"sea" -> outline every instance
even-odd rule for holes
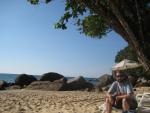
[[[0,73],[0,80],[3,80],[9,83],[14,83],[16,78],[18,75],[19,74],[12,74],[4,73]],[[95,85],[98,81],[98,78],[92,78],[84,77],[84,78],[86,81],[91,83]],[[35,76],[38,80],[42,77],[40,75],[32,75]],[[75,77],[66,77],[68,80],[73,78]]]

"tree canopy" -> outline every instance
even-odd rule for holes
[[[150,51],[149,53],[150,47],[150,1],[148,0],[65,0],[65,11],[64,15],[60,18],[59,22],[55,24],[55,28],[67,29],[67,24],[69,19],[72,18],[77,21],[75,23],[79,28],[80,32],[81,32],[88,36],[100,38],[105,35],[110,31],[113,30],[122,36],[123,39],[127,41],[131,48],[133,49],[137,56],[139,61],[142,63],[146,71],[150,71]],[[41,0],[27,0],[33,4],[39,4]],[[49,3],[53,0],[45,0],[45,3]]]

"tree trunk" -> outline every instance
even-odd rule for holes
[[[118,9],[116,7],[114,3],[113,4],[113,0],[110,0],[110,6],[112,10],[112,11],[116,17],[116,18],[121,25],[123,29],[124,34],[125,34],[127,35],[123,37],[133,49],[136,53],[138,57],[139,61],[140,61],[144,68],[147,72],[150,72],[150,60],[148,51],[146,51],[144,47],[149,48],[149,43],[146,42],[146,39],[145,41],[145,45],[143,45],[139,42],[144,41],[141,37],[141,40],[139,40],[136,36],[138,35],[134,34],[134,33],[131,28],[126,21],[122,16]]]
[[[149,55],[148,50],[146,53],[144,49],[143,50],[143,45],[142,45],[137,48],[135,48],[135,51],[138,56],[138,59],[142,64],[144,68],[147,72],[150,72],[150,59],[147,57],[149,56],[148,53]],[[144,45],[147,46],[149,45]]]

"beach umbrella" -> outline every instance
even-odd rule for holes
[[[120,62],[114,65],[112,68],[113,71],[118,70],[124,70],[129,69],[136,68],[141,66],[142,65],[134,61],[126,59],[125,59]]]

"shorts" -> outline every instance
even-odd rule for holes
[[[116,103],[115,100],[112,106],[118,109],[122,109],[122,99],[120,100]]]
[[[130,110],[135,110],[136,109],[138,104],[137,103],[136,99],[135,98],[131,96],[127,101],[128,101],[130,108]],[[113,105],[112,106],[118,109],[122,109],[122,99],[121,99],[116,103],[115,99],[116,101],[116,96],[112,96],[112,98],[114,101]]]

